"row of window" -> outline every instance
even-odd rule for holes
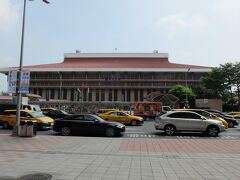
[[[41,86],[62,87],[84,87],[101,86],[105,86],[103,87],[109,86],[128,87],[132,87],[136,86],[141,87],[164,87],[173,86],[177,84],[180,84],[185,85],[185,81],[180,82],[176,83],[178,82],[86,82],[83,86],[82,82],[49,82],[45,81],[43,82],[31,82],[30,85],[32,87],[37,86]],[[188,85],[193,85],[199,83],[197,82],[188,82]]]
[[[168,80],[166,79],[173,80],[178,80],[185,79],[186,77],[186,73],[184,72],[161,72],[135,73],[128,72],[120,73],[91,73],[87,72],[79,73],[67,73],[63,72],[65,73],[31,73],[31,79],[95,79],[110,80],[131,79],[147,79],[145,80],[152,79],[157,79]],[[193,80],[197,80],[201,78],[205,73],[198,73],[188,72],[187,77],[187,78]]]

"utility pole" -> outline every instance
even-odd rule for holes
[[[190,69],[189,67],[185,73],[185,85],[187,91],[188,88],[188,73],[190,70]],[[188,94],[186,91],[186,93],[185,96],[186,94],[185,101],[186,99],[185,108],[187,108],[189,107],[188,100]]]
[[[13,134],[19,136],[20,134],[20,111],[22,104],[22,96],[21,92],[22,82],[22,78],[23,60],[24,44],[24,40],[25,24],[25,20],[26,8],[26,4],[27,0],[24,0],[23,11],[22,28],[21,41],[20,58],[19,68],[18,75],[17,93],[17,105],[16,120],[16,124],[13,131]],[[41,0],[45,3],[49,4],[50,3],[46,0]]]

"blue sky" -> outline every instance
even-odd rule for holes
[[[178,63],[209,66],[215,66],[229,62],[240,62],[240,0],[49,0],[51,4],[46,4],[39,0],[34,1],[27,1],[27,7],[25,37],[23,65],[43,64],[61,62],[65,53],[75,52],[77,49],[84,53],[99,52],[115,52],[116,47],[118,52],[146,52],[150,53],[156,50],[161,53],[169,53],[169,60],[174,63]],[[18,66],[19,64],[22,17],[23,5],[23,0],[0,0],[0,67]],[[0,91],[7,91],[7,81],[5,75],[0,75]]]

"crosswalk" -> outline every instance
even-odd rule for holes
[[[189,135],[191,136],[183,135],[185,136],[178,135],[174,136],[158,135],[153,134],[139,133],[125,133],[125,137],[130,138],[158,138],[177,139],[175,138],[180,139],[222,139],[233,140],[238,139],[239,141],[240,137],[236,136],[220,136],[216,137],[202,136],[193,136]]]
[[[197,136],[191,135],[179,135],[171,136],[167,136],[164,134],[154,134],[139,132],[126,132],[124,136],[127,138],[156,138],[173,139],[204,139],[222,139],[231,140],[240,139],[240,137],[239,136],[229,135],[220,135],[217,137],[212,137],[201,135],[203,136],[195,135]]]
[[[218,137],[213,137],[205,136],[201,133],[196,133],[196,135],[192,133],[189,134],[185,133],[180,133],[173,136],[168,136],[163,133],[165,132],[156,131],[153,129],[145,129],[147,128],[142,126],[134,127],[129,126],[127,127],[126,128],[126,132],[124,133],[124,137],[129,138],[149,138],[174,139],[220,139],[225,140],[223,139],[230,140],[240,140],[240,136],[238,134],[229,132],[227,134],[223,133],[220,133]]]

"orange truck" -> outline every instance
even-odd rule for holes
[[[170,106],[162,106],[160,102],[138,102],[134,104],[134,115],[137,116],[143,117],[144,121],[145,120],[155,119],[155,118],[157,115],[171,110]]]

